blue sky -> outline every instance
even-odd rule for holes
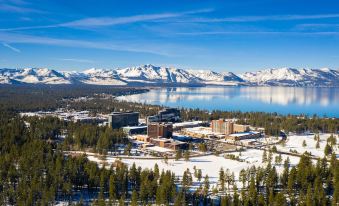
[[[46,67],[63,70],[82,70],[94,67],[103,68],[111,68],[150,64],[184,68],[211,69],[218,71],[232,71],[238,73],[276,67],[316,68],[325,67],[339,69],[339,0],[233,0],[229,1],[189,0],[125,0],[121,1],[79,0],[57,0],[53,1],[39,0],[0,0],[0,67],[18,68],[27,67]]]

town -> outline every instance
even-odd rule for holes
[[[53,112],[31,112],[21,113],[21,116],[36,116],[40,117],[53,116],[65,121],[69,121],[85,123],[95,123],[101,126],[107,126],[113,129],[122,129],[129,139],[133,146],[129,155],[131,156],[150,155],[160,157],[174,157],[178,150],[189,150],[193,151],[192,156],[201,154],[198,151],[199,144],[204,143],[209,150],[214,152],[216,151],[221,153],[225,151],[224,147],[228,150],[236,149],[239,146],[261,146],[265,145],[264,136],[264,128],[259,128],[248,125],[237,124],[235,119],[220,119],[209,122],[205,121],[181,121],[180,110],[173,108],[165,108],[153,116],[147,116],[145,119],[139,118],[139,113],[131,111],[123,112],[114,112],[110,114],[97,114],[92,117],[88,111],[67,111],[60,109]],[[123,155],[125,147],[114,153]],[[283,132],[282,136],[274,139],[277,141],[283,137]]]
[[[0,188],[6,188],[7,193],[0,197],[1,202],[15,204],[22,202],[27,205],[40,200],[40,196],[34,195],[34,199],[25,199],[27,193],[40,194],[54,205],[70,205],[76,203],[84,205],[134,205],[155,204],[184,205],[198,203],[205,205],[253,204],[268,205],[265,201],[273,202],[277,205],[283,205],[287,202],[292,204],[313,193],[307,188],[312,184],[323,184],[327,194],[331,195],[336,191],[334,187],[336,161],[339,154],[338,144],[337,119],[302,116],[285,116],[276,114],[252,112],[248,113],[233,111],[214,111],[186,108],[177,108],[123,101],[114,97],[124,94],[124,88],[103,92],[95,92],[96,88],[89,90],[71,87],[66,91],[60,87],[52,96],[48,91],[55,89],[38,87],[28,89],[14,88],[3,88],[2,92],[14,94],[15,101],[3,100],[1,115],[0,133],[4,138],[0,138],[1,150],[5,152],[0,159],[2,165],[0,172],[5,176],[0,184]],[[31,185],[21,179],[47,177]],[[16,187],[19,180],[20,189],[28,188],[27,192],[13,193],[11,188]],[[317,180],[316,175],[318,170],[330,171],[321,174],[324,179],[322,183]],[[324,192],[313,198],[322,198],[332,202],[330,195],[327,199]],[[42,90],[44,102],[33,96]],[[252,199],[255,183],[257,187],[257,199]],[[126,96],[131,92],[126,88]],[[265,200],[268,193],[272,197]],[[288,199],[295,196],[299,199]],[[303,194],[301,197],[299,187]]]

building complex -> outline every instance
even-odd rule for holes
[[[126,126],[138,126],[139,122],[139,113],[137,112],[114,112],[110,114],[108,118],[108,124],[111,128],[115,129],[120,128]]]

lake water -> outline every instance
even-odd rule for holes
[[[240,111],[252,111],[275,112],[282,114],[306,114],[310,115],[317,114],[318,116],[339,117],[339,88],[310,88],[288,87],[180,87],[176,88],[162,88],[152,89],[147,93],[118,97],[123,100],[175,107],[196,108],[209,110]]]

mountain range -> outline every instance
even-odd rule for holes
[[[151,65],[141,65],[143,66],[113,69],[101,69],[93,68],[80,72],[60,71],[44,68],[34,68],[12,69],[4,68],[0,70],[0,84],[81,84],[104,85],[127,85],[131,86],[136,85],[149,85],[196,86],[212,85],[233,86],[243,85],[252,86],[296,86],[335,87],[339,87],[339,71],[326,68],[320,69],[305,69],[283,68],[278,68],[262,70],[255,72],[248,72],[237,75],[231,72],[217,72],[209,70],[187,70],[170,67],[162,67]]]

